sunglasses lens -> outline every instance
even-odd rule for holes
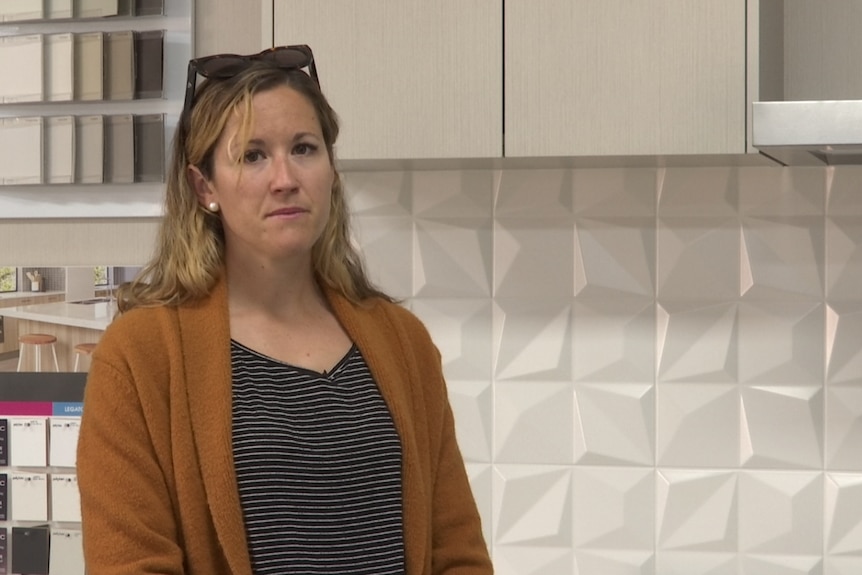
[[[209,78],[216,78],[223,79],[233,77],[246,68],[248,64],[246,60],[240,57],[224,56],[226,57],[217,57],[203,61],[198,63],[198,73],[202,76]]]
[[[273,62],[278,66],[282,68],[302,68],[307,66],[311,63],[311,59],[309,55],[297,49],[289,48],[277,49],[267,52],[262,55],[262,59],[268,60]]]

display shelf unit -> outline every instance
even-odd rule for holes
[[[185,68],[193,52],[193,0],[172,0],[164,2],[164,14],[135,16],[122,15],[99,18],[74,18],[11,21],[0,22],[0,39],[31,34],[84,34],[92,32],[109,33],[163,31],[163,60],[162,97],[152,98],[112,100],[10,102],[0,103],[0,122],[10,118],[45,117],[85,117],[95,115],[149,117],[161,114],[164,119],[163,142],[164,157],[163,164],[167,170],[167,158],[182,106],[185,84]],[[157,217],[162,215],[163,181],[124,183],[57,183],[0,185],[0,219],[55,218],[126,218]]]
[[[0,573],[47,573],[51,572],[84,573],[84,567],[80,525],[80,510],[75,461],[79,422],[83,407],[84,373],[0,373]]]

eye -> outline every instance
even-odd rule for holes
[[[259,150],[254,149],[246,150],[243,156],[243,163],[254,163],[259,161],[264,158],[264,154]]]
[[[318,146],[310,143],[298,143],[294,148],[293,152],[298,155],[310,155],[317,151]]]

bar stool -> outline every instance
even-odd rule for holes
[[[79,367],[79,363],[82,356],[90,357],[92,353],[96,346],[96,343],[81,343],[73,347],[76,355],[75,358],[74,368],[73,371],[77,372]]]
[[[44,346],[50,345],[53,357],[55,371],[60,372],[55,345],[57,341],[57,337],[47,334],[32,333],[20,335],[18,339],[20,345],[19,354],[19,359],[17,369],[19,373],[22,369],[25,351],[28,346],[33,346],[35,353],[35,371],[41,372],[41,351]]]

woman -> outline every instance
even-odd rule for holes
[[[191,61],[185,106],[174,142],[165,209],[156,254],[139,278],[118,293],[121,314],[104,334],[91,361],[77,455],[85,559],[89,575],[141,573],[258,575],[272,573],[486,575],[492,569],[454,431],[438,352],[420,321],[370,284],[351,245],[344,193],[333,161],[338,121],[319,89],[310,49],[295,45],[248,56],[217,56]],[[208,79],[195,91],[197,74]]]

